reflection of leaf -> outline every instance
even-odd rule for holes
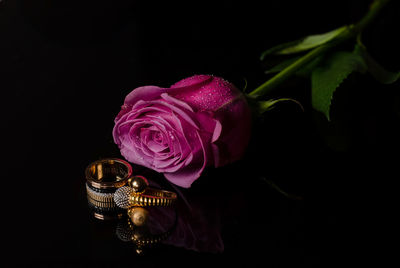
[[[321,65],[314,70],[311,75],[312,89],[312,105],[314,109],[321,112],[330,120],[329,111],[333,94],[336,89],[343,81],[346,78],[354,71],[364,72],[367,69],[362,57],[356,54],[348,52],[340,51],[327,58],[323,65]]]
[[[388,71],[385,69],[371,57],[364,46],[357,44],[356,44],[355,48],[354,53],[360,55],[364,60],[367,66],[368,70],[368,71],[375,79],[381,83],[386,84],[390,84],[396,82],[400,77],[400,72],[392,72]]]
[[[331,121],[327,121],[324,115],[320,113],[313,115],[313,121],[317,131],[319,135],[323,140],[325,144],[332,150],[338,152],[344,152],[348,150],[351,144],[351,140],[352,136],[351,131],[351,126],[348,121],[346,117],[335,118],[335,119]]]
[[[264,177],[260,177],[260,179],[267,183],[270,187],[286,197],[290,199],[299,200],[303,200],[303,197],[298,195],[290,194],[284,191],[271,180]]]
[[[296,53],[306,51],[319,46],[326,43],[330,41],[347,29],[347,26],[341,27],[326,33],[314,35],[311,35],[299,40],[286,43],[278,45],[267,50],[263,52],[260,59],[263,60],[268,55],[274,54],[279,55],[284,55]]]

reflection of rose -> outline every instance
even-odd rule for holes
[[[250,112],[244,96],[233,85],[218,77],[203,75],[198,75],[183,80],[177,83],[170,88],[161,88],[154,86],[140,87],[132,91],[125,99],[122,109],[115,119],[115,126],[113,132],[114,141],[119,147],[123,156],[130,162],[144,166],[163,173],[165,177],[173,183],[187,188],[199,177],[206,166],[213,165],[217,167],[239,159],[243,154],[248,142],[250,134]]]
[[[209,206],[204,206],[198,202],[190,202],[191,209],[182,204],[178,206],[176,211],[172,208],[168,208],[154,207],[148,208],[149,212],[149,219],[147,225],[151,234],[158,234],[171,230],[171,234],[161,243],[200,252],[219,253],[224,250],[224,245],[221,234],[221,223],[220,212],[217,205]],[[172,231],[171,226],[173,226]]]
[[[183,247],[187,249],[202,252],[206,252],[219,253],[224,251],[224,245],[221,234],[221,220],[217,210],[214,208],[209,208],[210,210],[196,208],[191,211],[182,215],[178,215],[177,224],[176,228],[164,243],[179,247]]]

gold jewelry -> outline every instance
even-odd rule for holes
[[[96,218],[104,220],[114,218],[121,218],[122,212],[120,208],[115,203],[113,197],[114,194],[117,189],[127,184],[128,180],[132,175],[132,168],[129,163],[123,160],[115,158],[108,158],[99,160],[92,163],[85,169],[86,181],[86,187],[88,202],[93,214]]]
[[[151,234],[146,223],[143,225],[137,225],[132,217],[129,217],[125,220],[120,220],[117,225],[116,234],[119,239],[125,242],[133,242],[136,248],[136,253],[140,255],[143,254],[145,249],[166,239],[171,235],[176,226],[177,222],[177,214],[175,214],[175,218],[174,222],[171,227],[163,233],[155,234]],[[136,207],[128,210],[138,212],[138,214],[143,214],[144,218],[148,218],[149,211],[144,208],[140,207]]]
[[[91,163],[86,169],[85,173],[88,185],[95,189],[103,190],[107,191],[108,190],[112,191],[125,185],[130,177],[132,176],[132,169],[131,165],[127,162],[123,160],[115,158],[109,158],[107,159],[102,159]]]
[[[93,201],[97,203],[103,203],[101,204],[105,207],[111,207],[115,206],[115,203],[113,199],[113,193],[108,193],[98,192],[93,189],[87,184],[86,185],[87,197],[91,199]]]
[[[114,196],[114,200],[117,205],[121,208],[126,209],[133,207],[154,206],[169,206],[174,204],[177,198],[176,193],[172,192],[148,187],[148,183],[145,177],[141,176],[134,176],[128,180],[128,186],[121,187],[115,192]]]
[[[147,221],[149,217],[149,213],[148,210],[142,207],[131,207],[130,209],[129,207],[127,214],[131,220],[134,225],[139,227],[142,226],[146,225]]]
[[[139,228],[135,227],[135,226],[130,218],[128,218],[128,225],[130,229],[130,230],[134,230],[131,236],[131,241],[133,241],[136,245],[141,246],[149,245],[158,243],[165,239],[171,234],[173,229],[175,225],[165,232],[157,235],[149,235],[145,233],[140,232],[142,228]],[[139,230],[137,231],[135,233],[135,230]]]

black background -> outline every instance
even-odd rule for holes
[[[210,262],[254,265],[261,261],[264,267],[311,266],[322,267],[372,261],[384,262],[394,251],[384,247],[393,236],[396,191],[394,185],[398,179],[400,104],[398,83],[382,86],[368,76],[352,75],[335,94],[332,110],[332,122],[328,123],[310,108],[310,81],[294,77],[271,97],[293,97],[304,105],[305,111],[290,103],[282,104],[254,124],[253,138],[244,160],[218,170],[207,170],[186,194],[213,196],[226,189],[234,196],[244,194],[249,201],[246,206],[229,206],[233,212],[224,218],[222,232],[225,243],[225,252],[221,254],[200,253],[169,246],[162,247],[140,258],[110,235],[106,224],[96,222],[87,215],[86,199],[84,187],[84,169],[91,161],[110,156],[121,157],[111,135],[114,119],[126,94],[136,87],[151,84],[166,87],[183,78],[195,74],[212,74],[223,77],[242,88],[247,80],[250,90],[268,79],[258,58],[263,50],[274,45],[357,21],[368,9],[368,1],[239,1],[163,2],[137,1],[24,1],[2,0],[0,4],[0,59],[2,169],[1,184],[3,262],[10,267],[41,264],[52,267],[86,265],[115,267],[142,264],[147,267],[164,264],[195,266]],[[390,70],[398,70],[398,3],[393,2],[364,34],[364,42],[373,56]],[[302,196],[302,201],[291,200],[273,190],[261,177],[269,178],[286,191]]]

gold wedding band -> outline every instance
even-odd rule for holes
[[[132,175],[132,168],[130,164],[126,161],[116,158],[108,158],[99,160],[92,163],[87,167],[85,173],[88,185],[95,189],[108,191],[106,190],[114,191],[118,188],[124,186]]]
[[[89,164],[85,171],[86,179],[86,187],[88,202],[94,216],[99,219],[108,219],[119,218],[123,215],[122,211],[115,203],[113,197],[116,190],[127,184],[128,180],[132,175],[132,166],[127,162],[117,158],[108,158],[96,161]]]

